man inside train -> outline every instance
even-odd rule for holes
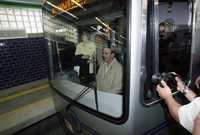
[[[89,34],[85,32],[83,32],[81,36],[82,41],[77,45],[75,53],[75,65],[77,72],[79,72],[80,83],[84,83],[88,84],[88,83],[93,80],[90,78],[95,78],[91,76],[94,74],[93,67],[93,63],[92,61],[95,54],[96,49],[95,46],[94,42],[90,41],[89,38]],[[77,68],[77,64],[78,66],[80,68]]]
[[[123,73],[122,66],[117,60],[115,57],[115,49],[108,46],[102,49],[102,53],[103,61],[102,61],[98,70],[98,72],[96,76],[97,90],[100,90],[106,92],[117,94],[122,94],[122,81]]]
[[[197,117],[200,112],[200,97],[197,97],[197,93],[196,95],[188,86],[187,87],[184,83],[180,78],[176,77],[177,85],[177,90],[181,92],[190,102],[189,104],[183,105],[179,104],[173,97],[171,90],[171,88],[167,85],[165,81],[161,81],[162,86],[161,84],[157,85],[157,89],[156,89],[159,94],[159,96],[163,98],[169,109],[169,111],[173,118],[178,122],[185,128],[190,132],[197,132],[199,131],[195,128],[198,127],[199,118]],[[199,83],[200,83],[200,81],[199,76],[198,79],[195,81]],[[194,125],[195,122],[195,127]],[[195,120],[196,119],[198,120]]]

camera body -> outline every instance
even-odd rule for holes
[[[178,75],[174,74],[169,72],[170,73],[155,74],[152,76],[152,82],[156,87],[159,83],[162,88],[161,80],[162,82],[162,80],[165,81],[168,86],[174,91],[177,89],[177,83],[175,79]]]

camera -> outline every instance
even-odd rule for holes
[[[161,83],[162,80],[166,82],[166,83],[172,90],[176,90],[177,88],[177,83],[175,79],[178,75],[171,73],[163,73],[161,74],[156,74],[152,75],[152,82],[156,87],[158,84],[162,87],[163,87]]]

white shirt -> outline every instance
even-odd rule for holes
[[[190,132],[192,132],[193,128],[194,121],[200,111],[200,97],[195,98],[192,102],[191,102],[188,104],[184,105],[179,108],[178,113],[179,120],[181,125]]]
[[[90,60],[92,56],[95,55],[96,47],[95,49],[95,44],[93,42],[89,41],[84,41],[86,42],[82,42],[78,44],[76,48],[75,55],[81,55],[79,54],[85,55],[89,55],[90,56]]]

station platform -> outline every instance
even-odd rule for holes
[[[53,98],[52,91],[49,85],[47,80],[40,80],[40,81],[29,84],[24,85],[19,87],[13,88],[0,92],[0,135],[10,135],[15,133],[27,127],[31,126],[31,125],[51,116],[56,113],[55,103]]]

